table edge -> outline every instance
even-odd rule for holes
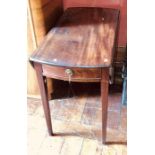
[[[80,65],[76,66],[72,65],[62,64],[61,65],[50,62],[45,61],[32,58],[31,56],[29,59],[29,60],[31,64],[36,63],[44,64],[52,66],[60,67],[64,67],[79,68],[108,68],[112,66],[112,64],[111,63],[106,65],[102,65],[92,66],[89,65],[89,66]]]

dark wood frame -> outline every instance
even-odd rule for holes
[[[43,107],[46,120],[46,122],[48,130],[49,135],[53,135],[52,124],[51,120],[50,109],[48,100],[48,96],[46,95],[48,95],[47,88],[47,83],[46,76],[45,78],[42,74],[42,65],[37,63],[34,63],[34,67],[36,71],[38,82],[40,90],[42,102]]]
[[[104,9],[107,17],[108,17],[110,11],[114,12],[110,18],[102,18],[97,20],[106,22],[106,19],[110,24],[112,20],[116,21],[111,25],[114,30],[113,37],[114,43],[111,44],[112,49],[110,51],[107,47],[108,50],[101,54],[101,50],[97,50],[98,58],[97,56],[95,60],[92,54],[90,58],[88,51],[86,56],[83,51],[84,50],[79,50],[77,55],[70,50],[71,61],[68,59],[66,59],[69,54],[68,49],[70,45],[70,42],[67,42],[65,47],[67,50],[67,52],[60,53],[62,52],[53,53],[49,53],[51,44],[47,41],[52,37],[52,33],[49,33],[45,39],[42,45],[45,48],[40,48],[32,55],[30,59],[35,68],[38,80],[42,101],[44,111],[47,125],[48,129],[49,135],[53,135],[52,124],[50,113],[49,103],[48,102],[47,77],[50,78],[62,80],[69,80],[66,76],[66,69],[71,70],[74,74],[71,79],[71,81],[80,82],[100,82],[101,90],[102,117],[102,143],[105,144],[106,142],[106,137],[107,131],[106,133],[107,124],[108,102],[109,79],[112,75],[109,74],[109,68],[113,67],[113,63],[114,53],[116,48],[117,42],[117,37],[119,18],[119,11],[112,9]],[[61,27],[66,19],[62,17],[58,23],[57,27]],[[92,9],[89,8],[76,8],[80,13],[79,9],[84,9],[84,12]],[[77,63],[76,58],[81,52],[81,56],[79,58],[80,63]],[[61,48],[59,49],[59,42],[55,42],[58,44],[52,44],[57,45],[56,48],[60,50],[57,51],[61,51]],[[76,43],[72,38],[68,38],[72,43]],[[71,12],[76,9],[71,8],[67,11]],[[95,8],[94,11],[101,10],[101,8]],[[62,63],[57,62],[57,63],[53,60],[58,60]],[[78,16],[77,19],[78,21],[80,17],[84,16]],[[57,35],[55,30],[53,35]],[[107,64],[105,60],[110,60]],[[103,38],[106,42],[107,37]],[[85,23],[86,25],[85,20],[81,20]],[[91,19],[88,23],[93,21]],[[85,30],[83,28],[83,33]],[[75,32],[70,31],[75,34]],[[96,23],[96,19],[94,22]],[[107,53],[107,55],[103,54]],[[75,18],[70,19],[76,19]],[[83,47],[80,48],[83,49]],[[74,25],[74,20],[73,23]],[[62,39],[60,42],[61,43]],[[96,40],[94,43],[95,44]],[[93,64],[92,62],[93,59]]]
[[[43,75],[42,64],[36,63],[35,61],[34,66],[34,67],[36,71],[38,82],[40,90],[42,102],[47,126],[49,135],[51,135],[53,136],[52,122],[51,118],[49,105],[48,98],[47,84],[46,80],[46,76]],[[108,97],[109,79],[109,68],[102,68],[101,73],[101,78],[100,82],[101,88],[101,95],[102,113],[102,143],[105,144],[106,142],[106,135],[107,121],[108,103]],[[49,77],[52,78],[54,77]]]

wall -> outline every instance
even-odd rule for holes
[[[119,46],[125,46],[127,42],[127,0],[63,0],[64,9],[68,8],[69,7],[79,7],[83,6],[88,7],[99,7],[112,8],[116,8],[120,9],[120,27],[119,31],[118,42]]]

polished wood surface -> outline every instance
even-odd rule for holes
[[[66,70],[72,70],[70,71],[74,74],[72,75],[70,80],[72,81],[83,82],[97,82],[101,80],[101,71],[100,67],[99,69],[94,68],[88,69],[75,68],[59,67],[52,66],[46,65],[42,65],[43,71],[43,75],[47,77],[52,78],[64,80],[68,81],[69,79],[69,77],[67,73],[66,74]]]
[[[107,67],[111,66],[113,58],[113,53],[115,50],[115,46],[116,34],[118,22],[119,11],[114,9],[92,8],[68,8],[57,24],[48,34],[43,42],[37,50],[33,54],[30,59],[30,60],[41,63],[58,66],[64,66],[86,68]]]
[[[108,8],[112,8],[119,9],[120,11],[120,22],[118,38],[118,46],[125,47],[127,43],[127,0],[63,0],[63,4],[64,10],[65,10],[70,7],[97,7]]]

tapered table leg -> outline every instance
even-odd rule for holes
[[[52,125],[51,121],[50,110],[48,101],[47,90],[47,85],[44,78],[43,77],[42,72],[42,68],[41,64],[37,63],[34,63],[34,67],[36,71],[38,82],[40,90],[42,102],[43,107],[46,120],[48,130],[49,134],[49,135],[53,135]]]
[[[106,134],[107,130],[106,132],[107,126],[107,121],[108,105],[108,97],[109,81],[109,68],[105,68],[103,69],[102,70],[101,88],[101,95],[102,111],[102,143],[105,144],[106,140]]]

